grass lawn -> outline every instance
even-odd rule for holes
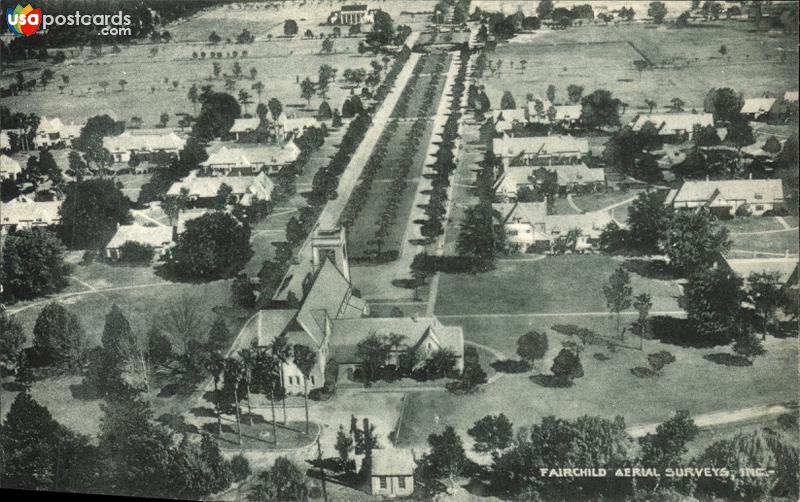
[[[627,191],[617,191],[599,192],[583,195],[577,195],[573,196],[573,203],[586,212],[596,211],[604,209],[609,206],[622,202],[637,196],[642,191],[632,190]]]
[[[760,232],[770,230],[776,230],[784,228],[774,217],[759,217],[752,216],[748,217],[739,217],[726,220],[719,220],[720,225],[728,229],[731,234],[741,233]],[[760,236],[754,236],[756,239]]]
[[[436,309],[436,315],[593,312],[607,311],[602,289],[612,272],[624,263],[622,259],[600,255],[569,255],[565,256],[553,256],[537,261],[500,261],[495,270],[481,274],[441,274]],[[678,290],[673,281],[650,279],[631,271],[631,282],[635,294],[647,291],[653,298],[653,310],[675,310]],[[635,260],[627,260],[626,267],[636,271]]]
[[[747,96],[757,96],[768,90],[780,94],[789,89],[796,89],[798,80],[797,72],[798,52],[789,50],[786,61],[780,61],[781,47],[794,47],[797,41],[790,35],[778,35],[751,32],[751,23],[721,21],[682,29],[677,29],[636,23],[628,25],[582,27],[563,30],[543,30],[533,35],[524,35],[497,48],[490,56],[494,63],[503,60],[501,71],[492,76],[487,72],[482,80],[491,103],[497,108],[504,90],[510,90],[520,105],[529,91],[543,95],[549,83],[557,86],[556,102],[566,101],[566,86],[572,83],[583,86],[587,94],[598,88],[611,90],[616,97],[629,104],[628,113],[632,114],[645,107],[644,99],[653,99],[663,108],[673,96],[683,98],[687,110],[702,109],[704,97],[710,88],[731,87]],[[657,68],[638,74],[632,63],[645,57],[656,64]],[[721,57],[718,51],[721,45],[727,45],[730,61]],[[518,62],[527,58],[528,63],[523,72]]]
[[[644,350],[620,349],[613,353],[601,346],[589,345],[580,356],[586,375],[569,388],[549,388],[529,380],[532,373],[503,376],[474,395],[457,396],[447,393],[417,393],[407,396],[399,442],[404,446],[423,446],[428,435],[447,424],[463,432],[484,415],[502,410],[516,426],[523,426],[538,422],[544,416],[576,417],[585,414],[607,417],[622,415],[630,426],[664,421],[677,409],[687,409],[693,414],[788,401],[796,398],[798,388],[795,373],[797,357],[795,340],[769,339],[766,344],[767,354],[756,359],[751,367],[734,367],[717,364],[704,359],[703,355],[731,351],[721,347],[702,349],[682,347],[646,339]],[[548,332],[550,349],[542,362],[537,365],[538,371],[548,375],[554,357],[567,337],[547,329],[555,323],[573,323],[612,336],[614,323],[574,317],[533,321],[519,318],[447,320],[464,327],[466,339],[489,343],[510,353],[517,337],[530,329]],[[667,349],[677,358],[658,378],[638,378],[629,372],[632,367],[647,366],[646,354]],[[596,353],[605,353],[610,359],[601,362],[592,356]]]
[[[240,447],[235,420],[223,420],[222,428],[223,432],[221,436],[218,435],[218,427],[215,420],[204,424],[203,430],[213,435],[217,440],[221,448],[233,450],[264,450],[298,448],[309,444],[314,441],[319,431],[319,425],[313,422],[309,424],[309,434],[305,435],[305,421],[290,421],[285,425],[276,423],[277,439],[277,446],[274,442],[271,420],[266,420],[260,416],[256,416],[252,428],[249,424],[247,416],[243,415],[241,421],[242,443]]]
[[[731,236],[732,243],[731,248],[738,250],[754,251],[783,254],[787,250],[791,253],[798,253],[798,229],[783,231],[770,234]]]

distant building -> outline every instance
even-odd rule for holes
[[[34,139],[34,143],[37,148],[53,147],[62,144],[66,147],[71,147],[72,141],[79,136],[84,124],[77,124],[71,123],[67,125],[62,122],[59,118],[47,119],[47,117],[42,117],[39,123]]]
[[[257,130],[260,125],[260,118],[236,118],[229,132],[235,137],[236,141],[240,141],[246,138]]]
[[[524,187],[534,189],[537,183],[541,183],[540,174],[541,169],[555,174],[557,184],[563,193],[571,193],[583,189],[594,190],[605,184],[605,171],[601,168],[590,168],[581,162],[576,164],[571,164],[547,166],[511,166],[505,169],[496,182],[494,188],[496,197],[501,200],[515,200],[520,189]]]
[[[584,138],[576,138],[566,135],[553,135],[549,136],[527,137],[505,137],[493,139],[493,153],[502,160],[504,167],[525,165],[534,166],[544,166],[574,164],[580,163],[585,156],[589,154],[588,140]]]
[[[108,243],[105,248],[106,257],[113,260],[117,260],[122,258],[122,254],[121,247],[127,242],[132,242],[151,247],[154,251],[154,257],[163,257],[174,244],[175,231],[173,227],[160,225],[150,226],[135,223],[130,225],[118,225],[117,230],[115,234]]]
[[[789,256],[788,253],[783,257],[767,258],[758,257],[748,258],[726,258],[724,262],[727,268],[743,278],[746,288],[748,285],[748,279],[752,273],[764,273],[775,274],[782,288],[797,287],[798,283],[798,256]]]
[[[369,10],[367,5],[361,4],[354,5],[348,5],[342,6],[340,10],[332,12],[329,16],[328,21],[329,24],[351,25],[366,24],[372,23],[374,19],[374,10]]]
[[[198,205],[207,205],[213,202],[216,198],[220,188],[224,184],[232,189],[231,196],[238,204],[249,206],[256,200],[270,201],[274,183],[263,173],[256,176],[198,176],[196,172],[173,184],[168,191],[166,195],[179,195],[184,187],[188,192],[189,198]]]
[[[15,180],[19,176],[22,171],[20,163],[12,158],[1,153],[0,158],[0,179],[8,179]]]
[[[551,250],[558,239],[566,238],[570,231],[575,230],[580,231],[576,239],[575,248],[577,252],[589,251],[597,248],[602,230],[613,221],[609,213],[602,211],[565,215],[547,215],[546,202],[522,203],[507,203],[493,204],[493,208],[499,215],[495,223],[503,228],[508,244],[514,249],[521,252],[526,252],[532,248],[542,251]]]
[[[740,112],[740,113],[749,119],[753,120],[757,120],[767,115],[777,100],[774,98],[746,98]]]
[[[406,449],[390,448],[386,449],[374,449],[371,453],[370,483],[372,495],[391,498],[410,496],[414,490],[414,473],[416,465],[412,452]]]
[[[284,145],[272,144],[266,144],[245,148],[229,148],[225,146],[214,152],[209,154],[209,158],[200,164],[204,174],[215,176],[248,175],[255,175],[261,172],[269,174],[274,174],[297,160],[300,154],[300,149],[293,142],[289,142]]]
[[[0,224],[2,227],[2,233],[6,234],[17,230],[28,229],[35,227],[44,227],[58,224],[62,220],[59,211],[62,201],[58,200],[54,201],[35,201],[23,195],[13,200],[6,203],[0,203]]]
[[[11,144],[10,139],[8,134],[5,130],[1,130],[3,131],[0,131],[0,151],[2,151],[7,150],[11,148]]]
[[[778,179],[747,179],[743,180],[720,180],[688,181],[684,182],[680,189],[670,191],[664,203],[676,209],[690,209],[702,207],[706,207],[716,214],[727,217],[735,215],[739,207],[746,206],[750,214],[758,216],[770,211],[783,207],[784,197],[782,181]]]
[[[288,117],[285,113],[281,113],[279,117],[270,124],[273,134],[277,141],[284,141],[301,136],[304,130],[311,127],[320,127],[320,122],[316,119],[312,117]]]
[[[786,91],[783,98],[786,102],[793,103],[797,103],[798,101],[799,95],[798,91]]]
[[[651,114],[640,114],[635,117],[631,123],[631,128],[637,132],[641,130],[645,123],[650,122],[657,128],[659,135],[665,142],[680,142],[685,139],[692,139],[694,125],[705,127],[714,124],[713,114],[708,113],[655,113]]]
[[[177,157],[185,145],[185,140],[180,137],[173,131],[166,129],[157,129],[147,130],[142,129],[138,130],[127,130],[118,136],[103,137],[103,147],[111,153],[115,162],[128,162],[133,154],[144,161],[153,160],[159,154],[166,154],[170,156]]]

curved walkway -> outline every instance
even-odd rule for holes
[[[769,230],[750,232],[730,232],[730,236],[745,236],[760,235],[780,233],[788,232],[793,231],[800,229],[800,227],[790,227],[784,228],[779,229]]]
[[[75,292],[54,295],[41,300],[36,301],[16,309],[9,309],[6,313],[13,314],[21,312],[38,305],[54,301],[78,296],[82,296],[96,294],[102,294],[108,292],[137,289],[169,286],[182,285],[181,283],[171,282],[163,281],[165,282],[116,287]]]
[[[752,407],[742,408],[735,410],[725,410],[697,415],[692,418],[698,427],[702,428],[739,422],[789,413],[793,410],[783,404],[773,404]],[[633,426],[627,428],[627,432],[635,438],[644,436],[649,433],[654,433],[659,423]]]

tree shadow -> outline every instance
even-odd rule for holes
[[[205,417],[216,418],[217,414],[213,408],[198,406],[200,407],[194,407],[189,410],[194,416],[199,417]]]
[[[254,413],[249,413],[243,412],[241,415],[241,420],[242,424],[247,423],[249,426],[251,418],[254,426],[259,425],[268,424],[267,420],[261,415]]]
[[[406,289],[413,289],[417,286],[417,282],[413,279],[393,279],[391,282],[392,286],[399,288]]]
[[[5,382],[1,385],[3,389],[10,392],[21,392],[25,390],[26,386],[17,382]]]
[[[745,357],[744,356],[726,353],[716,353],[712,354],[703,355],[703,358],[716,364],[735,367],[746,367],[752,365],[752,361]]]
[[[641,276],[647,278],[659,280],[675,280],[679,278],[664,259],[633,258],[628,258],[623,263],[623,268],[630,272]]]
[[[711,337],[699,335],[692,330],[687,319],[664,316],[655,316],[650,319],[650,325],[653,338],[658,340],[663,343],[690,348],[709,348],[727,344],[724,341],[715,339]]]
[[[630,369],[631,374],[639,378],[654,378],[658,374],[650,368],[644,367],[635,367]]]
[[[202,425],[201,427],[202,431],[206,432],[212,435],[217,441],[222,442],[238,445],[238,441],[233,441],[219,435],[219,425],[215,422],[210,422]],[[222,424],[222,434],[236,434],[236,429],[232,426],[226,424]]]
[[[523,360],[515,360],[507,359],[505,360],[498,360],[491,363],[490,366],[498,372],[514,374],[517,373],[523,373],[531,370],[530,362]]]
[[[573,382],[570,380],[558,377],[554,375],[533,375],[529,377],[531,381],[543,387],[548,388],[567,388],[573,386]]]
[[[195,434],[199,432],[198,428],[193,424],[187,423],[182,415],[166,413],[164,413],[156,419],[156,421],[180,434],[187,433]]]
[[[71,395],[74,399],[84,401],[89,401],[101,399],[102,396],[94,386],[83,382],[79,384],[73,384],[69,386]]]

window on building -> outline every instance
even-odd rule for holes
[[[399,488],[404,489],[406,488],[406,481],[405,476],[400,476],[398,479],[398,484]]]
[[[379,484],[381,489],[386,489],[387,487],[387,481],[385,476],[379,476]]]
[[[763,199],[763,194],[759,193],[755,193],[754,197],[755,197],[756,200],[760,200]]]
[[[315,380],[314,376],[310,376],[310,381],[312,385],[315,385]]]
[[[755,208],[756,211],[762,211],[764,208],[764,206],[762,205],[756,205]]]
[[[288,379],[289,385],[292,385],[293,383],[293,377],[289,376]]]

